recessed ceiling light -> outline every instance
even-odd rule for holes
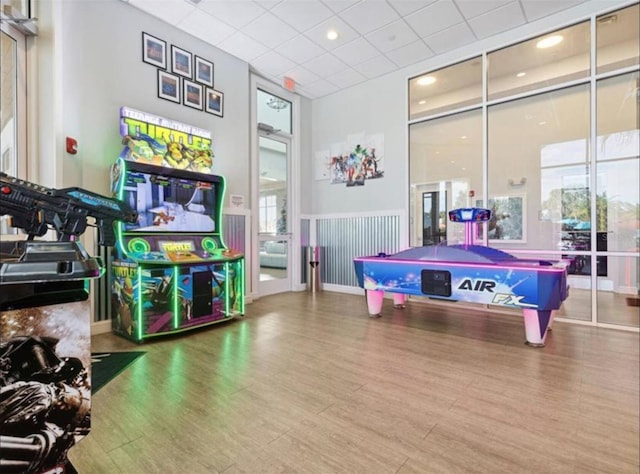
[[[520,72],[515,75],[518,77],[524,77],[526,74],[526,72]]]
[[[563,40],[563,36],[559,35],[554,35],[544,38],[536,43],[536,47],[540,49],[543,49],[552,47],[558,44]]]
[[[436,78],[432,76],[424,76],[417,80],[417,84],[422,86],[426,85],[430,85],[436,82]]]
[[[417,103],[420,105],[424,105],[426,102],[426,100],[421,100]]]
[[[546,124],[547,122],[545,121],[541,121],[537,124],[541,126]]]
[[[331,40],[332,41],[337,39],[339,35],[338,32],[332,29],[327,32],[327,39]]]
[[[467,139],[467,136],[465,135],[461,136],[460,138],[464,140],[465,139]]]

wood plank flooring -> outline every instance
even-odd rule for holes
[[[544,348],[536,349],[525,345],[522,317],[507,314],[481,313],[464,308],[409,303],[403,311],[386,301],[381,319],[368,318],[364,297],[326,292],[315,294],[300,292],[264,297],[247,306],[247,316],[204,330],[136,345],[109,334],[93,337],[93,351],[144,350],[148,352],[92,398],[92,432],[70,451],[70,459],[79,473],[227,473],[395,473],[639,473],[640,363],[639,334],[556,322]]]

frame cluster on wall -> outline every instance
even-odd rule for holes
[[[214,88],[214,63],[174,45],[171,44],[169,62],[167,56],[167,42],[143,31],[142,35],[143,51],[143,62],[157,67],[157,87],[158,97],[218,116],[223,117],[224,105],[224,94]]]

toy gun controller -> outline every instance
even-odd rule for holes
[[[98,244],[108,246],[115,245],[114,223],[118,220],[134,224],[139,216],[124,202],[108,198],[77,187],[58,189],[53,189],[11,177],[0,171],[0,215],[11,215],[11,226],[22,229],[29,235],[28,240],[32,240],[36,236],[43,236],[51,225],[57,232],[59,241],[69,241],[82,234],[88,225],[87,218],[93,216],[98,232]]]

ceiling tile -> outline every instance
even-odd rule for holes
[[[316,1],[285,0],[270,11],[279,18],[300,32],[304,32],[309,29],[332,16],[333,12],[327,7],[321,3]]]
[[[323,0],[322,2],[334,12],[338,13],[338,12],[342,11],[360,1],[361,0]]]
[[[344,11],[339,15],[353,28],[363,35],[379,28],[399,18],[399,15],[385,2],[377,0],[364,0],[358,3]]]
[[[321,97],[335,92],[339,90],[339,87],[327,81],[327,80],[322,79],[304,87],[304,90],[309,94],[315,97]]]
[[[362,74],[351,68],[345,70],[336,74],[334,74],[326,78],[329,81],[339,87],[342,88],[350,87],[359,83],[363,82],[368,79]]]
[[[222,21],[236,28],[241,28],[248,24],[266,11],[257,2],[248,0],[204,0],[198,5],[198,9],[202,10],[212,15]]]
[[[467,22],[478,39],[485,38],[493,35],[525,24],[526,20],[518,3],[512,3],[471,19]]]
[[[282,0],[258,0],[261,6],[266,9],[269,10],[273,8],[279,4]]]
[[[392,71],[396,69],[394,63],[384,56],[380,55],[353,67],[358,71],[370,79],[377,77]]]
[[[299,35],[275,48],[275,51],[296,63],[304,63],[319,55],[324,54],[326,51],[318,45],[303,35]]]
[[[248,62],[267,52],[268,48],[244,34],[240,32],[236,32],[218,45],[222,49],[230,54]]]
[[[530,22],[543,17],[577,5],[583,2],[585,0],[520,0],[523,7],[526,18]]]
[[[258,57],[251,62],[252,65],[256,70],[269,76],[276,76],[284,73],[286,71],[295,68],[297,64],[274,51],[268,51],[268,52]]]
[[[505,5],[511,2],[518,3],[514,0],[455,0],[455,2],[465,18],[469,19],[477,16]]]
[[[196,9],[194,5],[186,2],[178,2],[166,0],[129,0],[129,4],[130,4],[154,16],[159,18],[172,25],[176,25]]]
[[[387,53],[386,56],[396,64],[400,68],[419,62],[434,56],[434,54],[421,39],[412,43]]]
[[[265,11],[265,13],[247,25],[243,31],[249,36],[270,48],[274,48],[297,35],[297,31],[271,13]]]
[[[233,34],[236,30],[225,23],[212,17],[208,14],[197,10],[195,10],[176,25],[181,29],[193,35],[198,37],[211,44],[216,45]]]
[[[437,0],[387,0],[390,5],[402,16],[405,16],[411,13],[431,4]]]
[[[304,34],[313,41],[327,50],[333,50],[359,37],[359,33],[353,29],[346,23],[336,16],[333,16],[305,33]],[[328,40],[326,34],[329,29],[333,29],[338,32],[339,36],[336,40]]]
[[[437,54],[439,54],[473,43],[476,39],[473,33],[465,23],[461,23],[452,27],[428,37],[424,38],[424,42]]]
[[[451,0],[440,0],[404,18],[407,22],[420,37],[426,37],[443,30],[463,21],[463,18]]]
[[[398,20],[370,33],[365,36],[368,41],[382,52],[387,52],[409,44],[419,39],[417,35],[407,25],[403,20]]]
[[[330,53],[317,57],[303,65],[307,69],[317,74],[322,77],[325,77],[345,70],[348,66],[343,62]]]
[[[378,50],[371,45],[366,39],[361,37],[333,50],[332,53],[346,63],[352,66],[363,62],[380,54]]]
[[[302,86],[306,86],[317,81],[321,79],[318,75],[301,66],[298,66],[290,70],[285,73],[286,76],[292,78],[298,84]]]

